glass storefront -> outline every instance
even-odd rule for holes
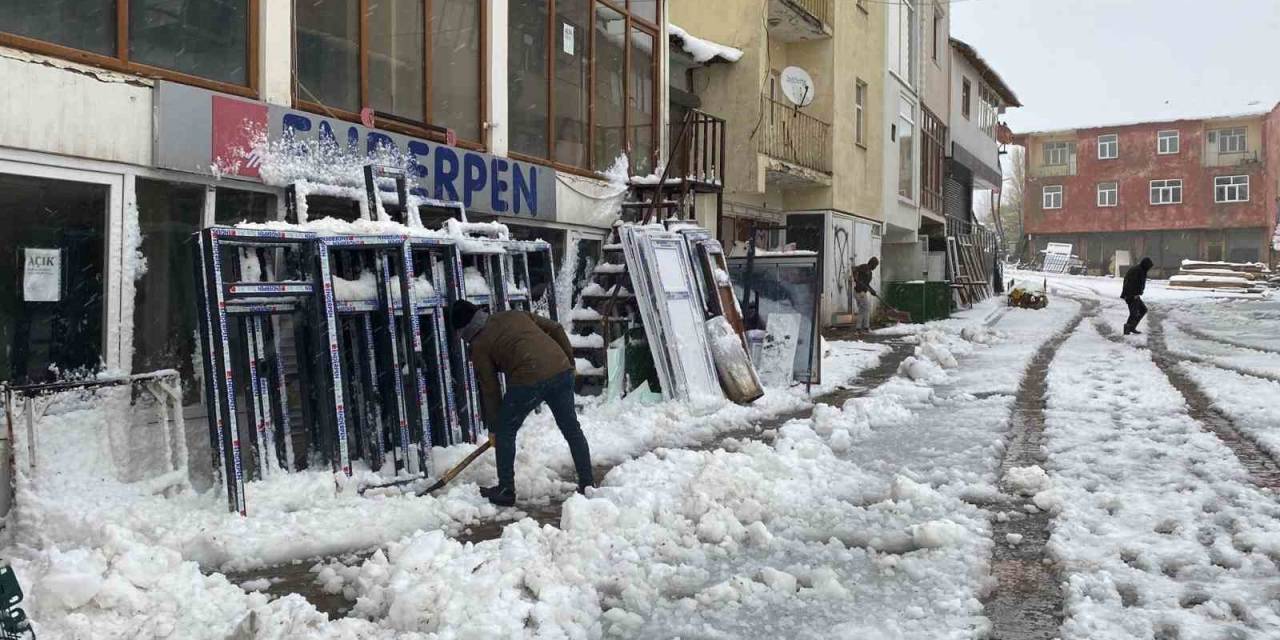
[[[104,253],[110,191],[109,185],[0,173],[0,264],[0,379],[18,383],[38,383],[96,372],[104,361],[105,258]]]

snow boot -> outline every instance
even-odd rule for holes
[[[481,496],[489,500],[493,505],[510,507],[515,505],[515,493],[514,489],[498,486],[491,487],[481,487],[480,492]]]
[[[1138,335],[1142,335],[1143,332],[1140,331],[1135,328],[1135,329],[1130,330],[1129,334]]]

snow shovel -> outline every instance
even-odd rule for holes
[[[458,464],[446,472],[438,481],[427,488],[417,493],[418,496],[426,495],[440,489],[447,484],[493,445],[495,437],[491,435],[488,439]],[[363,495],[370,490],[392,488],[420,481],[423,478],[415,477],[386,483],[362,486],[358,490],[359,495]]]
[[[495,439],[494,435],[490,434],[489,438],[464,459],[445,473],[441,477],[438,481],[425,489],[417,493],[418,496],[423,496],[434,492],[444,487],[458,475],[467,467],[493,446]]]
[[[880,301],[884,308],[883,312],[886,317],[897,323],[911,323],[910,313],[900,310],[890,305],[877,293],[872,294]]]

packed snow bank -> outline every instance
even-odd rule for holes
[[[1254,489],[1233,453],[1188,416],[1182,396],[1172,388],[1146,352],[1108,341],[1087,324],[1062,346],[1050,372],[1046,432],[1058,509],[1049,546],[1066,579],[1067,618],[1062,628],[1063,638],[1200,637],[1270,637],[1280,634],[1280,615],[1269,592],[1280,576],[1273,559],[1280,550],[1280,528],[1274,496]]]

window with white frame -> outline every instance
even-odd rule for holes
[[[1180,133],[1176,130],[1164,130],[1157,133],[1157,152],[1161,155],[1177,154],[1180,150]]]
[[[855,89],[855,142],[860,145],[865,145],[865,110],[868,84],[860,79],[857,79]]]
[[[1098,159],[1114,159],[1118,157],[1118,135],[1114,134],[1107,134],[1098,137]]]
[[[1071,142],[1050,142],[1044,143],[1044,164],[1056,166],[1061,165],[1067,165],[1073,150]]]
[[[1221,176],[1215,177],[1215,202],[1220,203],[1243,202],[1249,201],[1249,176],[1244,174],[1239,176]]]
[[[979,85],[979,102],[978,106],[979,112],[979,128],[989,137],[996,138],[996,126],[998,118],[999,102],[995,92],[984,84]]]
[[[1150,203],[1154,205],[1173,204],[1177,204],[1182,202],[1182,179],[1168,179],[1166,180],[1154,180],[1150,181]]]
[[[1063,205],[1063,186],[1059,185],[1052,185],[1042,187],[1042,205],[1044,209],[1061,209]]]
[[[1242,153],[1247,150],[1246,135],[1246,127],[1237,127],[1222,129],[1210,132],[1210,143],[1214,142],[1213,138],[1216,138],[1219,154],[1238,153]]]
[[[1114,207],[1118,205],[1118,182],[1102,182],[1097,184],[1097,206],[1102,207]]]

